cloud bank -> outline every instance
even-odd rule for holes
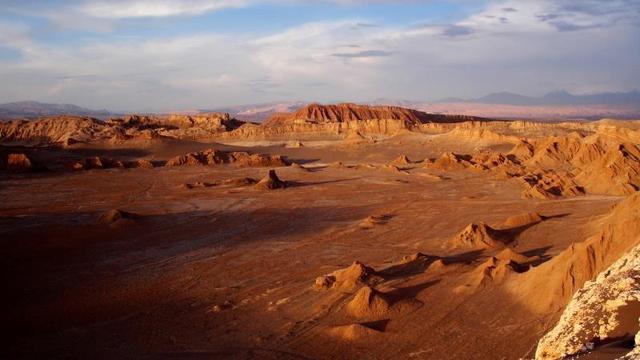
[[[0,17],[0,51],[18,55],[0,57],[0,101],[32,99],[54,102],[70,102],[89,107],[122,110],[165,110],[207,108],[225,105],[291,99],[326,101],[350,100],[361,101],[383,97],[388,98],[422,100],[451,96],[472,97],[503,90],[535,95],[554,89],[565,89],[579,93],[612,90],[627,90],[640,87],[640,42],[640,2],[628,0],[598,1],[489,1],[481,8],[449,22],[380,23],[367,17],[328,17],[319,21],[301,22],[273,31],[214,31],[170,32],[160,35],[120,36],[117,30],[123,27],[144,28],[145,19],[174,27],[176,17],[184,21],[229,9],[240,11],[257,6],[304,8],[308,1],[203,0],[163,1],[99,1],[69,2],[9,2],[1,12],[20,15],[17,20]],[[33,19],[43,22],[59,37],[71,37],[73,41],[56,41],[43,35]],[[314,7],[333,2],[335,6],[360,6],[354,1],[313,1]]]

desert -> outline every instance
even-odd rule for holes
[[[0,5],[0,268],[3,288],[1,359],[467,360],[640,360],[640,0],[419,0],[403,1],[383,0],[1,0]]]
[[[74,357],[99,357],[368,358],[509,358],[557,359],[586,352],[625,356],[638,330],[637,286],[620,291],[614,281],[632,282],[638,267],[628,262],[640,240],[640,147],[640,126],[632,121],[562,122],[506,121],[471,117],[435,116],[402,108],[344,104],[326,106],[312,103],[295,113],[279,114],[261,124],[241,123],[224,114],[208,114],[200,120],[187,116],[115,119],[103,122],[83,117],[46,118],[0,123],[3,159],[2,206],[3,269],[10,310],[4,317],[15,333],[8,350],[15,356],[63,354]],[[601,330],[575,339],[563,323],[576,316],[595,316]],[[618,280],[604,273],[621,273]]]

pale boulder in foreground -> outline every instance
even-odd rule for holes
[[[561,359],[567,356],[574,355],[593,349],[594,341],[603,341],[620,338],[638,332],[640,313],[640,245],[630,251],[601,274],[593,281],[587,282],[583,288],[576,292],[571,301],[567,306],[558,324],[540,340],[536,353],[536,359],[540,360],[553,359]],[[640,338],[637,334],[635,356],[627,359],[637,359],[640,354],[638,345]]]

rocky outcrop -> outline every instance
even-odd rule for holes
[[[287,166],[288,164],[280,155],[268,155],[252,154],[245,152],[228,152],[215,149],[208,149],[203,151],[189,153],[172,158],[166,162],[165,166],[200,166],[207,165],[234,164],[250,167]]]
[[[360,228],[365,229],[370,229],[378,225],[382,225],[387,223],[391,218],[391,216],[386,214],[382,214],[384,215],[373,215],[369,216],[362,221],[359,225]]]
[[[283,189],[288,186],[287,182],[283,181],[279,178],[274,170],[269,170],[268,175],[259,181],[255,186],[257,189],[264,190],[270,190]]]
[[[471,286],[476,288],[490,283],[502,283],[506,278],[512,274],[525,272],[529,268],[521,263],[504,255],[504,253],[499,257],[491,257],[476,268],[471,275]]]
[[[393,165],[398,165],[400,166],[405,165],[409,165],[415,163],[414,161],[410,160],[405,154],[399,156],[390,163]]]
[[[469,224],[449,242],[449,246],[453,248],[474,249],[479,249],[502,248],[510,241],[504,233],[489,226],[482,222]]]
[[[544,199],[582,195],[585,193],[584,189],[575,182],[572,175],[566,172],[558,172],[551,170],[535,171],[525,175],[520,178],[525,188],[522,194],[523,198]]]
[[[204,113],[191,115],[177,114],[150,116],[151,115],[129,115],[119,119],[111,119],[107,122],[111,125],[124,128],[128,130],[128,134],[132,135],[141,134],[145,131],[150,132],[159,136],[184,139],[204,139],[209,138],[218,134],[236,129],[245,123],[232,118],[226,113]]]
[[[100,157],[97,156],[93,157],[87,158],[77,161],[75,161],[67,165],[68,168],[72,170],[82,170],[105,169],[114,169],[112,168],[121,169],[127,167],[125,162],[108,158]]]
[[[562,136],[543,137],[531,140],[519,139],[515,144],[511,151],[505,154],[497,152],[481,151],[472,155],[452,153],[445,153],[435,161],[426,163],[426,167],[444,171],[463,170],[487,171],[500,178],[518,178],[524,187],[523,198],[546,199],[580,195],[585,194],[628,195],[640,190],[640,146],[628,140],[635,137],[635,132],[627,129],[627,131],[617,131],[615,136],[611,136],[611,129],[604,135],[598,132],[586,136],[574,131]],[[450,134],[463,132],[468,123],[463,123],[460,127],[449,132]],[[506,139],[501,139],[501,143],[510,142]],[[588,125],[583,125],[584,129],[590,129]]]
[[[476,167],[476,164],[472,156],[449,152],[444,154],[432,163],[427,163],[425,166],[429,168],[446,171],[459,170]]]
[[[34,165],[32,161],[26,154],[22,153],[11,153],[7,155],[6,159],[0,163],[0,169],[4,169],[13,172],[26,172],[30,171],[34,169]]]
[[[583,288],[577,291],[564,311],[557,325],[540,340],[537,348],[536,355],[536,360],[553,359],[561,359],[591,350],[607,340],[633,336],[639,331],[640,305],[640,246],[636,246],[606,270],[599,274],[595,280],[586,282]]]
[[[356,293],[354,297],[346,306],[347,313],[355,317],[378,317],[383,316],[388,313],[391,306],[391,300],[384,294],[369,286],[364,286]]]
[[[139,217],[138,215],[125,211],[118,209],[112,209],[100,215],[98,220],[101,224],[105,225],[114,226],[122,226],[128,224],[134,223]]]
[[[548,170],[554,170],[558,174],[564,173],[563,179],[555,178],[555,184],[550,187],[557,187],[568,189],[568,194],[562,195],[573,195],[585,192],[595,194],[620,195],[629,195],[640,189],[640,148],[636,144],[595,134],[587,137],[574,133],[561,137],[553,137],[539,141],[529,146],[521,144],[516,146],[512,152],[527,169],[537,169],[538,175],[542,172],[549,174]],[[537,197],[541,194],[533,192],[531,197]]]
[[[589,193],[617,195],[628,195],[640,190],[640,147],[634,144],[628,143],[622,143],[595,157],[589,157],[583,161],[576,176],[576,182],[580,183]]]
[[[372,285],[376,283],[381,279],[375,270],[356,260],[352,265],[344,269],[337,270],[329,274],[318,277],[315,282],[315,288],[318,290],[324,290],[333,289],[345,292],[351,292],[360,285],[368,284]]]

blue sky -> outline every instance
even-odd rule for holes
[[[378,98],[429,100],[445,97],[472,97],[502,90],[534,95],[561,88],[577,93],[629,90],[640,87],[640,0],[522,0],[452,1],[270,0],[0,0],[0,102],[27,100],[74,103],[86,107],[133,111],[163,111],[208,108],[247,103],[294,100],[321,101],[370,101]]]

